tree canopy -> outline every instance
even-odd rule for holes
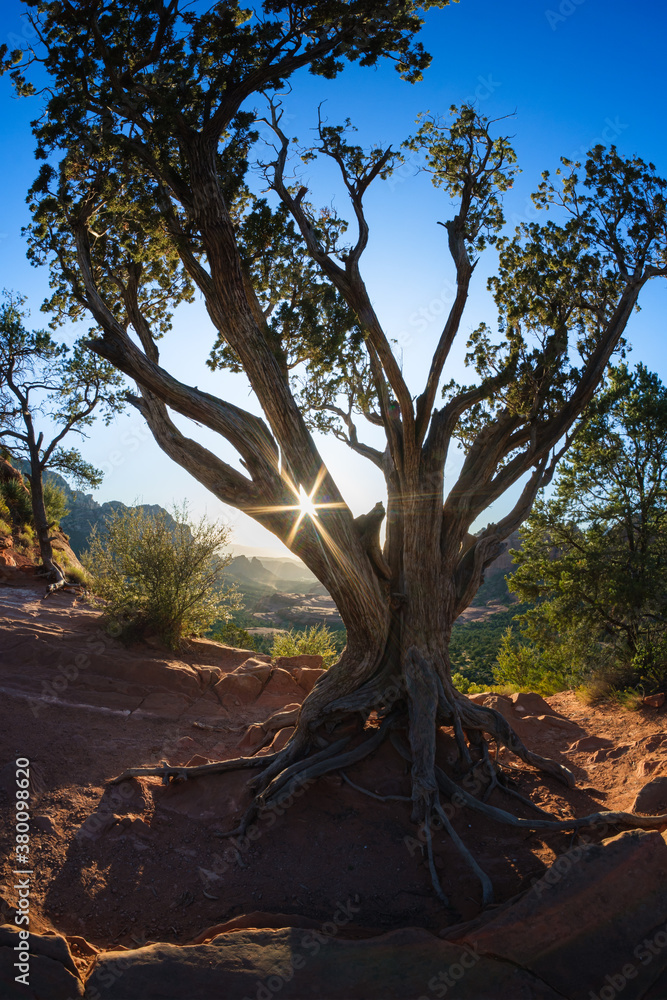
[[[632,372],[625,363],[611,370],[608,385],[592,405],[590,421],[578,436],[558,474],[552,497],[537,503],[521,533],[522,548],[516,552],[517,569],[509,586],[524,600],[535,603],[535,608],[523,616],[523,638],[531,643],[537,658],[553,662],[559,657],[574,675],[584,676],[603,664],[609,675],[655,687],[664,683],[664,654],[667,630],[667,387],[641,363]]]
[[[78,485],[98,486],[101,481],[102,473],[85,460],[77,448],[63,448],[63,440],[74,433],[83,436],[100,412],[108,423],[123,406],[123,377],[111,364],[91,352],[79,341],[71,348],[57,342],[47,330],[29,331],[26,326],[25,298],[5,291],[0,307],[0,443],[11,456],[28,463],[31,488],[32,512],[39,539],[44,568],[56,574],[43,495],[43,473],[49,469],[62,473]]]

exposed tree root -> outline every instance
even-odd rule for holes
[[[169,765],[167,761],[163,761],[157,766],[128,768],[119,775],[109,780],[109,784],[117,784],[125,780],[136,777],[155,776],[161,777],[164,784],[168,784],[171,779],[183,780],[245,768],[256,768],[271,762],[278,754],[261,757],[243,757],[201,765],[185,766],[181,767]]]
[[[295,731],[283,750],[262,756],[252,756],[194,766],[170,766],[165,760],[156,767],[132,767],[112,780],[113,784],[132,777],[159,776],[165,783],[242,769],[262,769],[248,784],[254,797],[236,829],[217,835],[225,837],[244,835],[250,823],[262,812],[279,806],[298,789],[326,774],[337,770],[352,788],[379,801],[411,801],[413,821],[422,828],[430,875],[436,895],[447,906],[447,898],[438,879],[433,850],[433,822],[437,820],[481,884],[483,906],[494,898],[491,882],[459,835],[441,801],[441,796],[458,808],[468,808],[496,822],[531,831],[574,831],[594,826],[652,829],[667,825],[667,815],[642,816],[626,812],[597,812],[580,818],[558,819],[510,786],[505,767],[499,766],[499,752],[505,747],[526,763],[573,787],[573,774],[564,766],[527,749],[498,711],[474,704],[455,690],[438,660],[429,661],[413,646],[408,650],[400,677],[385,665],[376,678],[322,707],[322,687],[315,690],[317,711],[306,700],[302,709],[275,713],[262,726],[268,742],[279,729],[296,724]],[[376,751],[388,735],[400,756],[411,765],[412,796],[380,795],[353,782],[343,770]],[[459,753],[458,773],[474,774],[480,767],[484,777],[478,798],[436,764],[436,735],[441,725],[451,726]],[[495,789],[537,813],[533,818],[521,818],[488,802]],[[489,742],[496,743],[495,761],[490,757]],[[395,730],[407,728],[407,741]],[[368,722],[375,711],[380,725]],[[361,725],[348,725],[356,719]]]

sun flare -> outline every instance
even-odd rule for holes
[[[299,510],[301,517],[306,516],[310,516],[312,519],[318,517],[317,506],[314,502],[311,495],[310,497],[306,492],[302,484],[299,488]]]

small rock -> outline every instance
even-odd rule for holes
[[[659,758],[649,758],[638,761],[636,769],[638,776],[643,777],[647,776],[654,772],[662,762]]]
[[[52,819],[47,816],[34,816],[30,823],[32,829],[40,831],[48,835],[55,836],[57,832],[56,827]]]
[[[666,697],[665,692],[645,696],[643,699],[643,704],[648,707],[659,709],[664,705]]]
[[[636,812],[643,815],[661,815],[667,813],[667,777],[655,777],[645,785],[637,795],[635,800],[631,808],[631,812]]]
[[[298,667],[293,669],[292,673],[298,684],[307,694],[311,692],[317,681],[324,672],[324,670],[310,667]]]
[[[217,683],[214,689],[220,702],[223,706],[228,703],[235,704],[247,704],[255,701],[261,692],[263,685],[260,679],[247,672],[225,674]]]

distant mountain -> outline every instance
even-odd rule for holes
[[[100,504],[89,494],[73,490],[62,476],[52,472],[47,472],[45,479],[52,482],[64,492],[69,510],[68,515],[61,519],[61,527],[69,537],[71,547],[78,557],[88,548],[90,534],[93,528],[103,529],[105,519],[115,511],[130,510],[128,506],[119,501],[110,501]],[[160,513],[165,515],[169,524],[177,525],[170,513],[159,505],[139,504],[134,506],[152,515]]]
[[[225,570],[225,575],[231,579],[243,583],[257,583],[269,585],[274,585],[278,582],[276,575],[264,566],[262,561],[255,557],[249,559],[244,554],[233,558]]]

